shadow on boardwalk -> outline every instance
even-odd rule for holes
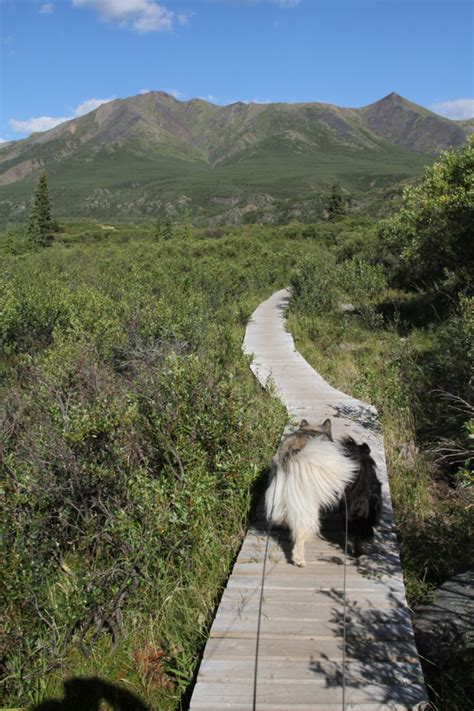
[[[350,590],[346,596],[346,614],[344,619],[344,592],[340,589],[320,589],[319,593],[334,603],[328,621],[334,638],[341,641],[341,654],[345,626],[346,650],[346,664],[344,669],[342,659],[332,658],[323,654],[317,659],[310,657],[308,661],[308,669],[321,679],[326,688],[342,689],[345,674],[347,703],[356,702],[363,696],[367,703],[394,705],[407,709],[428,710],[424,685],[420,681],[417,650],[412,637],[412,626],[410,613],[405,602],[403,588],[399,586],[401,573],[395,534],[391,529],[382,527],[371,541],[365,542],[363,546],[363,555],[356,557],[350,554],[350,545],[347,564],[354,566],[365,580],[372,580],[376,586],[382,585],[387,594],[382,605],[376,607],[363,590]],[[321,537],[331,543],[334,549],[334,554],[319,559],[339,567],[341,571],[341,584],[344,565],[344,525],[340,514],[332,513],[323,517]],[[269,528],[265,520],[260,502],[260,517],[253,527],[263,535],[268,534],[284,554],[287,563],[291,563],[292,543],[287,529],[280,527]],[[318,582],[315,577],[314,584],[316,590]]]
[[[394,606],[386,609],[362,609],[356,604],[348,604],[346,610],[346,654],[345,679],[347,700],[351,702],[351,697],[360,689],[373,698],[373,703],[400,704],[404,708],[428,711],[429,707],[425,700],[425,688],[420,682],[420,675],[417,667],[418,655],[413,641],[411,650],[407,644],[407,638],[411,632],[411,620],[406,607],[400,605],[398,598],[394,593],[389,593],[388,600]],[[309,669],[317,675],[323,677],[327,688],[342,688],[344,672],[342,661],[336,661],[323,656],[320,660],[309,659]],[[334,628],[334,635],[342,639],[344,630],[343,593],[335,590],[324,592],[337,606],[332,611],[330,621]]]

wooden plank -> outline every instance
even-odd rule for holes
[[[368,677],[373,683],[393,685],[397,683],[404,685],[414,683],[418,683],[419,679],[416,668],[411,663],[402,661],[365,663],[360,661],[350,661],[346,667],[346,673],[349,684]],[[317,668],[316,664],[288,660],[282,661],[268,659],[259,661],[258,670],[258,680],[267,681],[275,678],[290,684],[302,680],[318,678],[326,683],[327,679]],[[237,659],[211,659],[202,660],[198,678],[211,683],[219,683],[221,679],[241,680],[253,678],[255,671],[255,664],[253,660]]]
[[[340,602],[315,606],[313,604],[288,602],[283,600],[273,601],[264,600],[261,606],[258,598],[243,604],[239,601],[222,600],[216,615],[215,622],[221,618],[227,618],[229,625],[234,623],[237,629],[239,624],[252,619],[257,620],[257,615],[261,614],[261,620],[280,620],[286,622],[294,620],[296,625],[299,621],[320,622],[339,621],[343,611],[343,606]],[[405,624],[412,623],[409,611],[403,605],[395,606],[381,602],[381,606],[348,606],[346,610],[346,618],[349,624],[356,624],[364,619],[367,625],[380,624],[387,622],[394,624],[398,622]]]
[[[401,564],[397,555],[373,553],[370,557],[363,556],[358,562],[351,560],[347,563],[346,568],[347,575],[360,575],[367,576],[394,575],[401,576]],[[344,570],[344,556],[335,549],[319,550],[315,556],[311,548],[306,550],[306,567],[297,573],[315,576],[320,574],[324,575],[330,568]],[[295,576],[295,568],[288,559],[290,552],[289,546],[282,549],[279,545],[268,548],[265,575],[270,575],[277,569],[279,574]],[[234,569],[234,574],[246,573],[250,572],[257,575],[263,573],[263,563],[265,559],[265,550],[253,549],[245,547],[238,556]],[[266,570],[270,565],[270,571]]]
[[[262,637],[276,636],[280,637],[313,639],[317,637],[333,637],[341,635],[342,607],[336,610],[330,608],[322,618],[315,616],[300,617],[275,615],[275,610],[264,605],[260,617],[260,633]],[[351,638],[356,637],[370,639],[399,639],[410,638],[412,631],[410,617],[403,608],[393,610],[396,614],[387,614],[387,611],[377,611],[375,615],[367,611],[362,615],[351,610],[346,617],[347,635]],[[225,609],[219,609],[211,629],[210,637],[235,636],[256,637],[260,610],[256,608],[237,616]]]
[[[319,704],[325,704],[342,703],[342,690],[340,686],[325,686],[324,681],[316,679],[312,680],[300,681],[296,684],[274,679],[258,686],[257,695],[258,702],[264,704],[277,703],[296,704],[311,704],[316,697]],[[425,694],[424,686],[419,684],[383,686],[368,683],[363,686],[346,686],[346,698],[348,703],[403,702],[412,706],[424,700]],[[219,684],[211,683],[201,680],[196,689],[193,704],[205,701],[224,704],[234,701],[241,703],[252,703],[253,695],[253,685],[247,681],[229,682],[224,681]]]
[[[235,629],[223,620],[211,629],[210,638],[219,639],[231,638],[236,639],[257,639],[257,634],[259,639],[278,640],[306,640],[326,642],[340,636],[341,632],[337,625],[318,621],[312,622],[307,621],[301,622],[277,620],[266,622],[263,618],[259,632],[253,622],[246,622],[240,618],[238,629]],[[394,625],[379,625],[368,628],[362,624],[356,626],[350,625],[346,631],[346,639],[351,643],[357,643],[361,641],[402,641],[410,637],[411,629]]]
[[[286,703],[282,704],[277,702],[265,703],[257,701],[256,705],[243,702],[236,700],[227,703],[206,701],[200,702],[193,702],[188,711],[222,711],[230,709],[233,711],[288,711],[293,708],[296,711],[341,711],[341,701],[335,704],[324,702],[320,703],[315,698],[310,704],[300,703],[296,700],[290,705]],[[411,711],[415,708],[422,708],[425,700],[421,698],[421,706],[411,704],[408,706],[404,703],[356,703],[350,702],[345,704],[345,711]]]
[[[324,606],[332,607],[342,605],[343,599],[343,588],[327,588],[308,590],[294,589],[289,599],[287,592],[280,590],[264,589],[264,600],[266,604],[275,602],[289,606],[304,606],[308,609],[317,610]],[[359,590],[346,591],[346,597],[348,606],[358,609],[371,608],[379,608],[386,605],[395,607],[406,606],[405,590],[391,591],[385,588],[383,589],[363,591]],[[241,589],[233,587],[225,590],[221,599],[220,606],[227,603],[237,605],[242,609],[247,605],[258,604],[260,597],[260,589],[249,590],[248,588]]]
[[[265,578],[265,590],[299,590],[304,589],[310,591],[322,589],[341,589],[343,584],[343,575],[338,566],[336,570],[330,572],[322,578],[318,579],[318,574],[312,576],[300,575],[302,576],[274,575]],[[377,590],[381,588],[386,588],[390,590],[404,590],[403,581],[394,577],[387,580],[365,577],[358,575],[349,580],[346,589],[350,592],[356,590]],[[260,588],[261,577],[241,574],[237,576],[232,575],[228,582],[228,588],[251,589]]]
[[[319,641],[300,639],[284,641],[269,639],[261,640],[259,646],[259,660],[271,659],[283,661],[288,660],[299,661],[303,663],[318,662],[342,661],[342,638],[332,638]],[[418,659],[415,643],[413,639],[399,641],[362,641],[357,645],[353,645],[347,650],[348,654],[347,659],[358,661],[364,660],[377,662],[400,661],[416,663]],[[209,638],[205,650],[204,659],[240,659],[255,660],[255,640],[246,638],[229,638],[222,639]]]
[[[265,582],[276,577],[287,578],[293,580],[310,579],[314,582],[323,577],[338,575],[344,576],[344,566],[343,561],[333,560],[308,560],[310,554],[306,551],[307,561],[306,566],[295,573],[295,567],[283,557],[276,559],[268,558],[265,570]],[[233,570],[233,577],[254,577],[260,586],[263,572],[263,557],[257,561],[246,558],[237,560]],[[372,573],[370,569],[367,570],[353,562],[349,562],[345,568],[347,577],[351,579],[363,577],[368,580],[372,577],[379,580],[392,578],[399,580],[396,576],[385,573]]]

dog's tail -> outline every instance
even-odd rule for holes
[[[357,466],[357,477],[347,485],[345,489],[346,506],[350,532],[356,536],[367,538],[371,537],[380,518],[381,508],[381,485],[376,473],[376,463],[370,455],[370,447],[365,443],[359,445],[350,437],[346,437],[341,442],[346,456],[352,460]],[[341,510],[344,510],[344,502],[341,500]]]

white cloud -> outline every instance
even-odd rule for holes
[[[166,92],[167,93],[174,97],[175,99],[179,100],[184,98],[185,96],[185,94],[176,89],[167,89]]]
[[[54,9],[54,7],[53,3],[46,3],[42,5],[41,5],[39,9],[39,13],[42,14],[49,14],[53,13]]]
[[[226,105],[231,105],[236,103],[251,104],[268,104],[273,103],[271,100],[267,99],[264,100],[256,98],[252,98],[254,99],[235,99],[231,101],[226,102],[225,106]]]
[[[72,0],[74,7],[88,7],[98,12],[103,19],[116,24],[120,27],[132,30],[142,34],[160,31],[168,31],[172,29],[174,13],[154,0]]]
[[[176,18],[179,24],[184,25],[188,24],[190,20],[195,14],[194,12],[183,12],[177,14]]]
[[[432,104],[430,108],[437,113],[448,118],[456,120],[468,119],[474,117],[474,99],[459,99],[455,100],[451,100]]]
[[[112,98],[107,99],[90,99],[80,104],[73,110],[72,115],[64,117],[58,117],[42,116],[29,118],[24,120],[10,119],[9,123],[12,129],[17,133],[23,133],[30,134],[34,132],[41,132],[49,130],[64,122],[84,115],[94,110],[103,104],[113,100]]]
[[[96,109],[103,104],[109,102],[113,100],[113,98],[101,99],[97,99],[93,98],[86,101],[77,106],[73,113],[74,117],[82,116]]]
[[[140,96],[141,95],[149,93],[152,90],[148,88],[144,88],[139,91]]]
[[[34,117],[24,120],[10,119],[10,125],[13,130],[18,133],[25,133],[30,134],[34,132],[41,132],[49,130],[62,123],[70,119],[67,117],[55,117],[42,116],[38,117]]]
[[[200,99],[211,103],[218,104],[220,103],[218,98],[215,95],[209,94],[205,96],[204,96],[199,95],[195,98]]]

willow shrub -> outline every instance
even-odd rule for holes
[[[380,235],[385,247],[385,258],[391,265],[392,278],[396,284],[427,289],[441,288],[445,292],[453,293],[472,290],[472,272],[474,261],[474,249],[472,237],[472,227],[474,220],[474,136],[468,139],[467,145],[460,149],[443,152],[434,164],[426,169],[420,184],[407,186],[404,191],[400,210],[382,225]]]
[[[159,243],[147,240],[68,247],[59,245],[41,252],[7,257],[1,283],[0,378],[3,488],[5,628],[1,644],[6,667],[5,703],[23,705],[60,695],[64,678],[96,675],[115,683],[118,679],[153,708],[175,708],[191,680],[215,602],[244,529],[254,484],[277,442],[284,422],[283,409],[255,383],[241,352],[243,325],[261,297],[284,285],[288,267],[294,260],[285,239],[274,239],[278,249],[271,249],[256,232],[217,240],[197,239]]]
[[[293,298],[291,308],[310,317],[333,314],[340,310],[344,302],[350,301],[355,310],[360,316],[364,324],[372,328],[379,326],[383,321],[381,316],[377,312],[377,303],[386,286],[385,270],[382,266],[355,258],[337,262],[332,252],[322,249],[301,260],[292,276],[291,282]]]

